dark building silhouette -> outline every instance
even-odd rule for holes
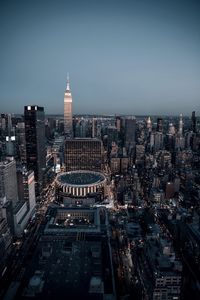
[[[196,122],[197,124],[196,120],[195,111],[192,112],[191,123],[191,128],[194,133],[196,133]]]
[[[26,146],[25,129],[25,123],[21,121],[17,123],[16,128],[17,144],[18,153],[18,157],[22,163],[22,164],[26,164]]]
[[[26,144],[27,166],[28,170],[33,170],[35,175],[36,185],[36,194],[38,195],[41,191],[43,184],[43,177],[46,165],[46,160],[45,137],[45,127],[44,112],[44,108],[36,105],[31,106],[25,106],[24,109],[25,133],[26,140]]]
[[[107,139],[108,147],[110,148],[112,144],[112,142],[113,142],[117,143],[118,139],[118,132],[116,127],[114,126],[108,126],[107,129],[107,137],[108,135]]]
[[[126,118],[125,121],[125,146],[128,150],[129,147],[129,149],[134,147],[135,145],[135,139],[136,125],[136,121],[135,117],[129,117],[131,118]]]
[[[162,118],[158,118],[157,121],[157,131],[159,132],[163,132],[163,119]]]

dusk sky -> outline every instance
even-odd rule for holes
[[[63,113],[63,101],[66,84],[67,71],[70,75],[70,82],[73,99],[73,113],[134,114],[132,115],[147,114],[151,115],[160,114],[177,114],[181,113],[190,115],[194,109],[199,116],[200,96],[200,0],[120,0],[19,0],[0,0],[0,112],[23,113],[23,105],[32,104],[44,106],[46,113]]]

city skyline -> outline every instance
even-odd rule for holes
[[[150,1],[113,1],[59,1],[55,3],[51,1],[39,1],[29,2],[21,0],[17,2],[11,1],[1,1],[0,18],[0,32],[2,39],[0,54],[0,100],[2,112],[21,113],[25,105],[36,104],[45,108],[46,114],[63,114],[63,97],[68,71],[70,75],[70,82],[73,95],[73,114],[118,114],[147,115],[189,115],[193,111],[199,111],[200,87],[200,63],[199,59],[200,45],[200,23],[199,19],[200,5],[199,1]]]
[[[165,116],[150,117],[144,116],[74,116],[71,129],[71,108],[72,98],[68,81],[63,101],[67,105],[64,118],[57,115],[49,115],[45,118],[44,107],[33,105],[24,106],[24,115],[0,114],[0,281],[0,299],[7,299],[63,299],[90,300],[99,299],[155,300],[160,299],[195,300],[199,299],[200,289],[200,196],[200,124],[195,111],[189,117]]]

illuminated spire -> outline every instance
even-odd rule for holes
[[[73,133],[72,118],[72,98],[69,81],[69,73],[67,73],[67,82],[66,89],[64,95],[64,132],[66,137],[73,137]]]
[[[66,90],[68,90],[69,92],[70,88],[69,77],[69,73],[67,73],[67,83]]]
[[[147,127],[149,130],[150,132],[151,130],[152,124],[150,116],[149,116],[146,122]]]

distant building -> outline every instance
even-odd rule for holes
[[[122,129],[122,120],[120,116],[116,116],[115,125],[117,129],[118,133],[120,133]]]
[[[163,119],[162,118],[158,118],[157,121],[157,131],[159,132],[163,132]]]
[[[183,134],[183,117],[181,113],[180,116],[179,121],[179,125],[178,132],[181,137]]]
[[[103,158],[103,148],[102,141],[97,139],[87,138],[76,138],[74,139],[67,139],[65,142],[65,159],[66,171],[85,170],[101,171],[102,170]]]
[[[33,170],[34,172],[36,183],[36,193],[38,194],[41,192],[43,184],[43,179],[44,173],[46,166],[46,158],[45,137],[45,133],[44,112],[44,108],[36,105],[29,105],[24,107],[25,132],[26,140],[27,170]]]
[[[153,131],[152,130],[152,122],[150,117],[150,115],[146,121],[146,126],[149,132]]]
[[[98,127],[97,121],[97,120],[98,119],[94,118],[92,120],[92,138],[97,138],[98,136],[98,132],[97,125]]]
[[[64,96],[64,132],[67,138],[68,137],[73,137],[73,131],[72,114],[72,97],[69,82],[69,76],[67,79],[67,84]]]
[[[116,127],[114,126],[108,126],[107,131],[107,137],[108,135],[107,139],[108,147],[110,148],[112,144],[112,142],[115,142],[117,145],[118,137],[118,132]]]
[[[195,114],[195,111],[192,112],[191,123],[191,128],[194,133],[196,133],[197,127],[196,129],[197,122]]]
[[[121,159],[122,158],[118,157],[114,156],[116,157],[111,157],[110,160],[110,165],[111,173],[114,174],[119,174],[121,170],[120,165]]]
[[[153,132],[155,133],[151,133],[151,144],[153,144],[153,147],[155,151],[157,151],[163,149],[164,137],[162,132]]]
[[[130,117],[125,119],[125,147],[128,149],[130,149],[134,147],[135,145],[135,139],[136,125],[136,121],[135,117]]]
[[[145,146],[143,145],[136,145],[136,159],[135,161],[136,165],[142,164],[144,163],[145,151]]]
[[[18,151],[18,156],[23,164],[26,164],[26,145],[25,128],[25,123],[23,122],[18,122],[16,128],[17,141]]]

